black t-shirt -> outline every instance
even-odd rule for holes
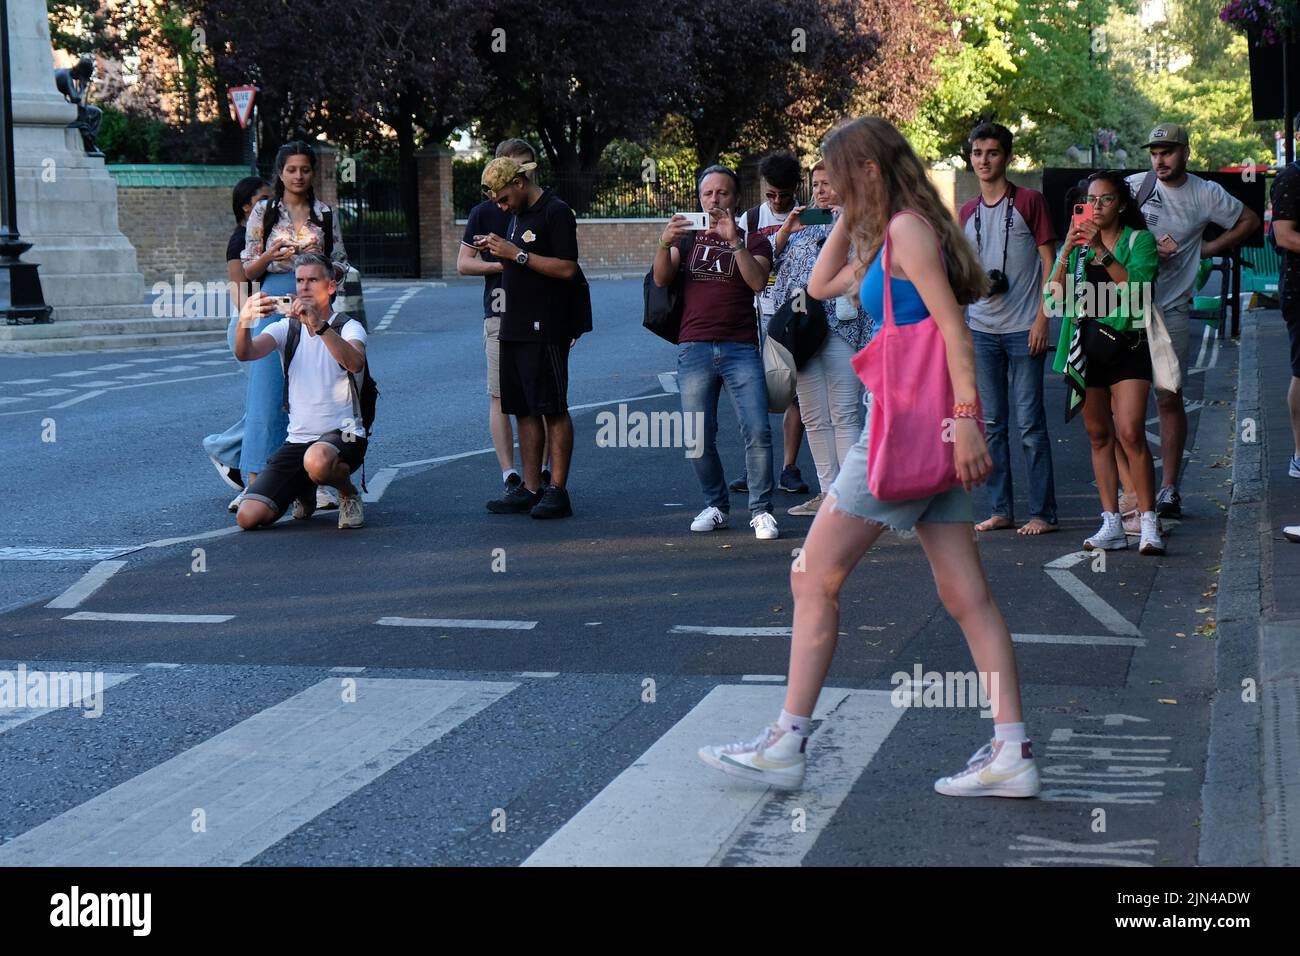
[[[1293,163],[1283,168],[1276,177],[1272,190],[1272,219],[1274,223],[1280,220],[1289,220],[1300,229],[1300,165]],[[1292,303],[1300,304],[1300,253],[1291,252],[1280,247],[1281,259],[1279,294],[1282,301],[1287,307],[1294,307]]]
[[[246,231],[244,226],[237,226],[229,239],[227,248],[226,261],[235,260],[239,260],[245,247],[245,241]]]
[[[505,310],[500,333],[500,340],[560,343],[567,343],[572,338],[570,318],[574,291],[571,281],[544,276],[530,267],[507,261],[501,284],[505,292]],[[519,248],[533,255],[578,261],[578,251],[575,215],[570,207],[547,189],[536,203],[512,220],[507,238]]]
[[[507,236],[511,219],[510,215],[502,211],[496,203],[490,200],[485,200],[471,209],[462,242],[472,247],[473,236],[494,233],[503,237]],[[484,317],[492,316],[492,299],[494,291],[501,285],[501,273],[486,275],[483,297]],[[486,262],[496,262],[497,258],[486,250],[477,250],[481,259]]]

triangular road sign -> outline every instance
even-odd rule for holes
[[[228,89],[229,97],[235,109],[236,117],[240,124],[241,128],[247,128],[248,122],[251,116],[253,103],[257,90],[255,86],[242,86]]]

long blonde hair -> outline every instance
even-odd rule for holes
[[[851,242],[856,253],[854,299],[863,276],[882,246],[886,226],[895,213],[908,209],[922,215],[937,231],[946,257],[949,282],[958,304],[970,304],[987,294],[988,285],[983,265],[927,175],[924,165],[901,133],[890,122],[875,116],[865,116],[839,123],[825,138],[822,151],[828,175],[842,204]],[[875,161],[881,173],[878,180],[869,179],[862,170],[866,161]]]

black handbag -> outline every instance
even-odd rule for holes
[[[673,344],[678,344],[684,308],[684,296],[685,274],[687,267],[686,254],[683,250],[679,267],[672,283],[665,287],[660,287],[655,283],[653,268],[646,275],[643,282],[643,326],[658,336]]]
[[[1080,319],[1080,344],[1083,352],[1088,359],[1106,364],[1112,364],[1118,361],[1125,350],[1131,346],[1125,339],[1124,333],[1091,317]]]
[[[768,335],[784,346],[792,354],[797,368],[803,368],[822,346],[829,332],[829,327],[824,306],[821,301],[811,297],[804,289],[798,289],[774,314],[768,326]],[[795,309],[796,304],[802,304],[803,308]]]

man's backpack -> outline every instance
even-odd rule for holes
[[[368,357],[363,369],[363,380],[359,390],[355,374],[347,372],[354,412],[359,418],[367,439],[371,437],[379,392],[368,364]],[[302,333],[301,322],[290,320],[286,336],[283,357],[284,380],[283,411],[289,413],[289,369]],[[343,313],[338,313],[331,320],[330,325],[338,333],[351,317]],[[364,467],[363,462],[362,489],[366,490]]]

